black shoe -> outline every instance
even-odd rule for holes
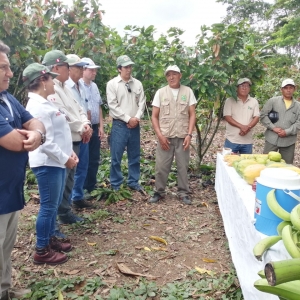
[[[89,204],[86,200],[82,199],[83,200],[74,201],[73,199],[73,207],[76,209],[84,209],[82,208],[90,209],[94,208],[94,205],[90,203]]]
[[[142,186],[138,185],[134,186],[127,186],[132,190],[134,190],[140,192],[142,194],[147,195],[145,191]]]
[[[164,196],[163,196],[157,192],[155,192],[153,196],[147,201],[150,203],[155,203],[164,198]]]
[[[71,224],[79,222],[84,222],[84,219],[72,213],[67,214],[69,215],[63,216],[59,216],[58,219],[58,223],[61,224]]]
[[[191,205],[192,203],[189,197],[187,196],[182,196],[184,197],[180,197],[181,201],[185,204],[187,205]]]

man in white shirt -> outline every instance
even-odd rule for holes
[[[79,160],[74,177],[74,184],[71,197],[74,209],[79,209],[86,208],[88,209],[93,208],[93,205],[84,199],[84,184],[87,174],[89,162],[89,143],[83,139],[80,143]],[[67,57],[69,61],[69,79],[65,82],[70,88],[72,92],[74,97],[80,106],[82,107],[88,118],[90,121],[91,115],[90,105],[85,92],[85,88],[83,84],[80,80],[83,75],[83,67],[88,64],[82,61],[76,54],[68,54]]]
[[[91,198],[89,194],[93,189],[94,191],[97,181],[97,173],[99,165],[100,157],[100,152],[101,140],[104,136],[104,128],[102,112],[101,105],[102,105],[102,101],[98,87],[94,81],[96,77],[97,71],[100,67],[94,63],[92,59],[84,57],[82,61],[88,63],[84,67],[83,72],[83,76],[80,80],[84,87],[87,99],[90,106],[91,114],[91,121],[93,132],[92,136],[89,143],[89,161],[87,174],[85,182],[84,187],[87,191],[86,198]]]

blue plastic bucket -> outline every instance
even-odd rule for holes
[[[260,177],[257,178],[256,194],[254,215],[256,220],[255,224],[255,228],[262,233],[269,236],[278,235],[277,230],[278,224],[283,221],[273,213],[269,208],[266,199],[268,192],[275,188],[275,196],[278,202],[286,211],[290,212],[296,205],[300,203],[291,196],[285,193],[284,190],[287,189],[294,193],[295,195],[300,196],[300,178],[299,174],[293,171],[284,169],[276,168],[268,168],[261,171]]]

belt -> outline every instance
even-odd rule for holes
[[[126,122],[119,119],[113,119],[114,122],[119,122],[127,124]]]
[[[95,129],[97,129],[99,127],[99,123],[97,124],[92,124],[92,128]]]
[[[73,142],[73,145],[80,145],[81,141],[75,141],[77,142]]]

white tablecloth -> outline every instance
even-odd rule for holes
[[[237,173],[233,167],[228,167],[224,161],[222,155],[218,153],[217,157],[215,187],[220,210],[223,220],[225,230],[232,258],[242,290],[243,294],[245,300],[257,300],[255,299],[265,300],[278,299],[278,297],[273,295],[261,292],[254,288],[254,282],[261,277],[257,276],[257,272],[264,269],[265,264],[271,261],[276,261],[284,259],[290,259],[289,255],[286,251],[281,241],[267,251],[263,257],[263,262],[257,261],[253,254],[253,248],[257,242],[266,236],[256,230],[254,226],[254,216],[255,194],[252,190],[252,187],[245,182]]]

